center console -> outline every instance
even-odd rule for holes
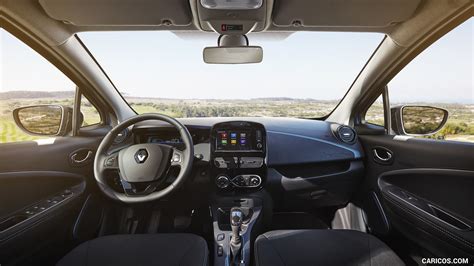
[[[266,152],[266,132],[264,126],[258,123],[243,121],[233,121],[215,124],[211,131],[211,176],[213,176],[215,184],[220,191],[250,191],[259,189],[263,186],[266,176],[266,166],[265,162]]]
[[[249,196],[254,192],[258,193],[265,183],[267,171],[266,164],[266,132],[264,126],[258,123],[245,121],[232,121],[215,124],[211,130],[210,142],[211,146],[210,159],[211,164],[210,173],[216,188],[216,196],[211,205],[211,212],[213,220],[214,242],[214,265],[251,265],[251,244],[258,230],[262,216],[263,202],[261,198]]]
[[[263,202],[258,198],[254,198],[220,197],[210,208],[213,220],[214,244],[214,266],[231,265],[248,266],[252,264],[252,244],[261,226],[261,222],[263,207]]]

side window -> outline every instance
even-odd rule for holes
[[[94,105],[91,104],[87,98],[82,95],[81,100],[81,105],[80,109],[82,114],[83,114],[83,122],[81,126],[82,127],[86,127],[88,126],[97,124],[101,122],[101,118],[99,113]]]
[[[53,65],[39,54],[12,35],[3,29],[0,30],[1,38],[1,69],[0,106],[0,143],[5,143],[27,141],[35,140],[49,137],[31,135],[26,133],[18,127],[14,120],[13,110],[20,107],[42,105],[60,105],[64,108],[73,108],[74,97],[76,85],[72,82],[60,71]],[[44,107],[40,107],[35,109],[28,109],[31,117],[24,119],[28,122],[28,118],[34,125],[36,119],[44,122],[36,122],[35,126],[38,131],[46,132],[38,127],[43,127],[48,126],[40,117],[53,116],[52,112]],[[96,109],[84,98],[81,108],[84,115],[84,121],[83,126],[90,125],[100,122],[100,117]],[[47,129],[54,133],[57,128],[51,127]],[[59,115],[50,120],[59,119]]]
[[[448,111],[449,115],[445,125],[433,135],[420,137],[427,137],[435,139],[474,142],[474,105],[473,48],[473,19],[470,18],[429,47],[403,69],[388,85],[390,96],[391,107],[411,105],[420,106],[430,106],[442,108]]]
[[[383,103],[383,99],[382,94],[371,106],[367,111],[365,117],[366,122],[377,125],[384,126],[384,114]]]

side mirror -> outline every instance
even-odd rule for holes
[[[427,106],[415,106],[405,105],[391,108],[391,112],[392,128],[396,134],[405,135],[432,135],[439,131],[445,124],[448,118],[448,111],[442,108]]]
[[[47,136],[63,136],[71,130],[72,126],[72,108],[59,105],[39,105],[35,106],[30,106],[17,108],[13,112],[14,119],[18,127],[28,134],[32,135]]]

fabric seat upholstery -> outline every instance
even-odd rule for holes
[[[396,254],[381,241],[375,237],[369,234],[357,231],[349,230],[279,230],[277,231],[271,231],[259,236],[255,243],[256,266],[300,265],[405,265]]]
[[[141,235],[113,235],[102,237],[85,242],[78,246],[57,263],[58,266],[84,266],[131,265],[142,266],[157,265],[193,265],[200,266],[207,265],[208,261],[208,251],[207,244],[204,239],[198,236],[190,234],[145,234]]]

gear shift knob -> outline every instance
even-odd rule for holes
[[[241,242],[240,235],[240,231],[243,219],[243,213],[241,209],[239,208],[235,208],[235,207],[231,209],[230,221],[232,230],[232,242],[236,244]]]

